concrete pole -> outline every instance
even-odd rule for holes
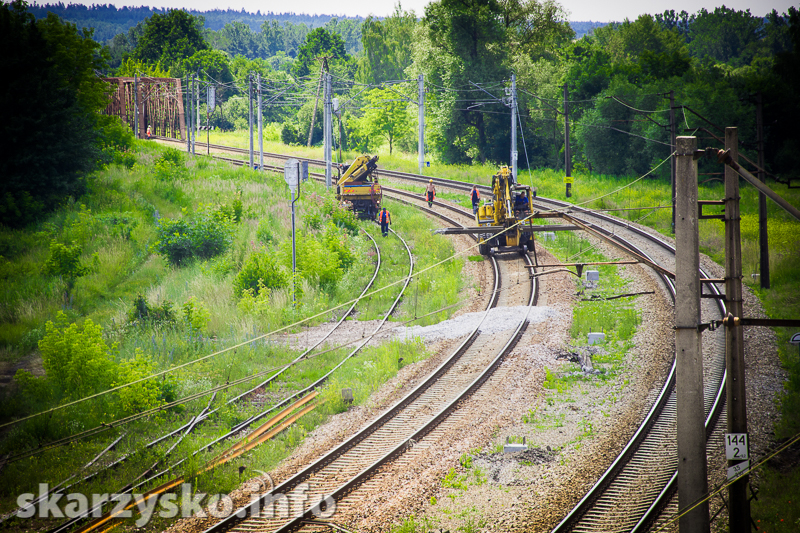
[[[249,164],[251,171],[254,166],[254,131],[253,102],[253,85],[252,74],[250,74],[248,78],[248,93],[249,115]]]
[[[192,140],[192,146],[191,151],[194,156],[196,149],[196,141],[197,133],[196,129],[197,125],[197,119],[194,110],[190,109],[195,106],[195,102],[197,98],[199,98],[198,94],[199,80],[195,77],[193,79],[192,88],[191,105],[189,109],[189,113],[192,118],[192,128],[191,132]]]
[[[425,127],[424,104],[424,74],[420,74],[418,77],[418,140],[418,160],[419,174],[423,176],[425,150],[424,145],[424,131]]]
[[[195,117],[195,145],[193,148],[193,155],[196,150],[196,140],[199,135],[199,128],[201,124],[200,101],[201,97],[200,95],[201,87],[199,69],[196,74],[197,80],[195,96],[196,100],[195,101],[196,116]]]
[[[727,311],[737,317],[743,317],[740,223],[740,212],[739,177],[735,170],[726,164],[725,169],[725,273],[726,285],[725,290]],[[743,335],[743,326],[726,327],[726,396],[728,413],[727,420],[728,433],[747,433],[745,377]],[[730,533],[749,533],[751,529],[750,518],[750,508],[747,492],[749,476],[745,475],[739,478],[728,489],[729,515]],[[725,129],[725,148],[731,150],[731,156],[734,162],[738,163],[738,130],[734,126]],[[738,462],[731,461],[729,467]]]
[[[701,332],[698,328],[700,320],[699,228],[697,166],[694,155],[697,145],[696,137],[677,137],[676,188],[676,265],[675,276],[676,294],[675,317],[676,334],[675,341],[676,350],[677,408],[678,493],[679,507],[681,514],[705,496],[707,489],[707,474]],[[681,533],[709,533],[710,527],[708,502],[704,502],[679,518],[679,529]]]
[[[263,170],[263,125],[262,106],[261,83],[261,77],[259,72],[257,75],[257,103],[258,121],[259,153],[259,170]]]
[[[190,106],[191,98],[191,89],[190,78],[187,72],[186,79],[186,94],[185,101],[186,105],[185,108],[187,112],[184,113],[185,118],[186,122],[186,131],[187,149],[187,153],[191,153],[191,111],[190,113],[191,105]]]
[[[332,106],[331,99],[331,75],[326,73],[325,76],[324,115],[324,157],[326,165],[325,175],[326,187],[330,188],[332,184],[332,151],[331,110]]]
[[[516,121],[517,115],[516,75],[512,73],[511,80],[512,87],[511,88],[511,152],[510,156],[512,165],[512,178],[514,183],[517,183],[517,161],[518,157],[517,144],[517,125]]]
[[[770,279],[768,237],[767,207],[766,196],[763,192],[759,192],[759,234],[760,256],[760,287],[766,289],[770,288]],[[758,158],[758,167],[759,165],[758,177],[761,182],[765,183],[766,176],[764,170],[765,163],[763,138],[763,108],[762,93],[760,92],[756,95]]]
[[[670,125],[671,139],[670,137],[671,150],[674,151],[676,145],[677,129],[674,105],[674,90],[670,90],[669,94],[670,104]],[[672,205],[672,230],[674,235],[675,227],[675,206],[676,184],[676,161],[674,157],[671,160],[671,183]]]
[[[139,137],[139,127],[138,129],[139,121],[139,113],[138,82],[138,78],[135,74],[134,79],[134,102],[135,106],[134,127],[133,129],[135,138],[138,139]]]
[[[569,118],[568,91],[567,84],[564,84],[563,91],[563,96],[564,100],[563,105],[565,136],[565,143],[564,147],[565,159],[565,173],[566,177],[571,177],[571,158],[570,141]],[[567,198],[571,197],[571,183],[566,183],[566,196]]]

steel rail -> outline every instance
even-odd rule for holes
[[[374,238],[368,232],[361,230],[372,242],[376,251],[376,264],[374,273],[362,292],[331,330],[322,337],[312,346],[306,349],[303,353],[265,381],[238,396],[227,401],[227,405],[232,405],[270,383],[286,370],[303,360],[335,331],[352,312],[375,282],[381,266],[381,257],[380,250]],[[232,437],[246,428],[250,425],[287,404],[294,398],[300,395],[301,391],[285,398],[276,404],[236,425],[227,433],[198,449],[192,455],[194,456]],[[185,430],[184,436],[191,432],[210,416],[219,410],[219,407],[210,411],[206,408],[203,413],[183,426],[149,443],[145,449],[150,448],[166,439],[179,434]],[[59,493],[97,476],[106,471],[116,468],[136,454],[135,452],[126,455],[103,468],[68,486],[58,491]],[[123,494],[131,491],[147,482],[162,476],[171,471],[186,460],[185,458],[167,469],[159,472],[138,485],[129,484],[116,493]],[[91,515],[95,511],[94,507],[80,516],[74,517],[49,532],[54,533],[65,531],[73,525]],[[151,467],[143,476],[153,471]],[[358,349],[349,355],[351,356],[358,351]],[[410,258],[410,250],[406,247]],[[318,381],[315,385],[325,382]],[[329,377],[329,372],[323,379]]]
[[[376,419],[347,440],[301,471],[246,506],[209,528],[205,533],[210,533],[230,530],[248,517],[257,516],[260,509],[271,502],[273,494],[287,494],[303,482],[357,446],[416,400],[448,371],[462,356],[478,337],[480,328],[491,310],[496,306],[500,290],[500,279],[498,266],[496,260],[492,258],[494,277],[494,286],[490,300],[481,320],[469,335],[444,362],[421,383]],[[314,512],[310,508],[306,512]]]
[[[635,434],[637,442],[630,441],[623,450],[623,455],[615,460],[612,465],[579,504],[580,509],[574,509],[558,527],[557,531],[567,531],[566,522],[573,523],[577,516],[584,514],[592,502],[598,498],[603,489],[610,484],[645,439],[647,433],[655,422],[657,413],[661,412],[669,399],[669,392],[674,386],[674,370],[675,360],[667,379],[649,413]],[[624,223],[607,215],[594,212],[588,209],[565,202],[539,197],[536,201],[553,204],[570,212],[575,212],[594,217],[637,234],[648,241],[674,254],[674,248],[662,240],[628,222]],[[394,171],[381,170],[380,175],[409,181],[423,183],[430,180],[441,186],[464,191],[471,190],[473,184]],[[711,389],[706,389],[706,396],[713,396],[706,420],[707,434],[710,434],[719,417],[724,399],[725,370],[715,384],[715,392],[711,395]],[[650,505],[640,521],[654,520],[658,511],[674,493],[674,474],[656,500]],[[630,248],[638,249],[623,239],[609,231],[589,223],[593,227],[608,237]],[[717,298],[721,316],[725,316],[724,304]],[[485,193],[491,192],[489,187],[478,184],[478,189]],[[720,291],[710,282],[707,286],[718,296]],[[289,157],[278,154],[269,154],[272,158],[285,159]],[[670,283],[663,274],[659,273],[668,288]],[[317,164],[319,160],[312,160],[308,163]]]

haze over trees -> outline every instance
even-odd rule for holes
[[[423,14],[403,10],[400,4],[384,19],[283,18],[218,11],[197,15],[181,10],[156,11],[100,45],[75,25],[62,23],[53,13],[35,23],[17,3],[5,8],[8,26],[34,42],[16,58],[3,58],[21,70],[28,54],[53,67],[25,87],[66,84],[55,110],[52,98],[38,107],[51,122],[50,132],[72,130],[68,143],[91,143],[103,98],[94,71],[115,75],[198,76],[217,86],[219,110],[212,115],[212,125],[226,129],[247,126],[247,85],[251,75],[260,74],[265,101],[264,116],[289,144],[321,143],[320,74],[324,56],[334,78],[333,89],[343,104],[336,142],[356,150],[416,151],[417,76],[425,75],[427,152],[432,159],[448,163],[490,162],[507,165],[510,151],[510,110],[507,97],[512,72],[518,80],[520,167],[564,168],[563,85],[567,86],[572,164],[576,171],[642,175],[669,156],[668,108],[670,92],[677,106],[678,133],[729,125],[738,125],[745,153],[754,157],[756,94],[763,97],[768,170],[784,177],[796,175],[800,167],[797,132],[800,23],[795,7],[783,14],[773,11],[763,18],[724,7],[693,13],[669,11],[594,28],[578,39],[559,4],[551,0],[441,0],[428,5]],[[94,8],[54,6],[56,13],[106,14],[109,21],[132,21],[146,12],[139,9]],[[65,65],[82,70],[82,82],[93,88],[87,92],[65,82]],[[77,175],[92,166],[77,159],[54,166]],[[30,117],[13,118],[7,105],[4,129],[32,122]],[[50,191],[62,197],[73,192],[66,180]],[[33,98],[38,89],[19,96],[9,96],[16,85],[7,87],[7,98]],[[23,28],[37,28],[45,40],[40,42]],[[49,50],[57,40],[67,43],[59,52]],[[667,179],[667,164],[652,175]],[[43,8],[35,6],[26,9],[41,15]],[[72,116],[61,125],[56,116]],[[77,144],[61,153],[73,153]]]

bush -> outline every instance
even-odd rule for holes
[[[176,316],[174,311],[172,302],[168,301],[164,301],[160,306],[149,306],[144,296],[139,293],[134,300],[132,308],[128,312],[127,317],[128,323],[148,324],[157,325],[169,325],[176,323]]]
[[[157,407],[164,403],[161,388],[157,380],[151,379],[120,389],[118,393],[122,414],[126,416]],[[135,351],[134,358],[122,362],[119,366],[119,381],[114,386],[122,385],[136,381],[154,373],[156,369],[156,363],[138,347]]]
[[[155,176],[159,181],[166,182],[172,181],[186,177],[188,172],[185,166],[182,152],[175,148],[167,148],[164,152],[161,157],[154,162],[155,172]]]
[[[300,145],[304,144],[300,137],[301,137],[300,133],[295,125],[289,123],[285,123],[281,131],[281,143],[288,145]]]
[[[224,253],[231,243],[229,223],[226,217],[215,216],[206,209],[197,212],[194,216],[171,220],[167,219],[159,221],[158,240],[154,245],[155,250],[168,258],[172,264],[181,265],[194,258],[208,259]]]
[[[47,321],[46,332],[39,345],[46,374],[44,378],[34,378],[30,373],[20,370],[15,378],[28,393],[42,394],[44,388],[50,388],[56,397],[71,400],[81,398],[107,388],[115,381],[116,369],[108,347],[103,339],[102,327],[87,319],[82,326],[70,324],[64,312],[59,312],[55,322]]]
[[[268,248],[263,248],[250,256],[234,280],[234,294],[238,297],[242,297],[246,291],[251,291],[251,296],[259,295],[262,288],[270,289],[287,287],[289,283],[289,275],[278,265]]]

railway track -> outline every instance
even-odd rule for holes
[[[316,389],[325,383],[336,370],[361,350],[384,325],[399,304],[410,281],[413,270],[413,256],[407,243],[397,235],[409,259],[409,270],[402,287],[371,335],[367,336],[336,365],[323,376],[310,385],[284,398],[275,404],[239,423],[227,433],[195,450],[193,457],[225,441],[241,435],[254,423],[283,408],[281,412],[256,431],[247,435],[246,439],[254,438],[261,431],[271,430],[266,437],[260,437],[259,443],[277,434],[276,425],[281,430],[309,411],[309,406],[298,413],[297,409],[303,405]],[[288,364],[254,387],[227,401],[231,405],[249,398],[252,394],[276,381],[285,371],[313,357],[313,352],[338,329],[374,285],[381,268],[381,254],[377,242],[365,230],[364,235],[371,240],[376,252],[376,260],[374,273],[358,297],[330,330]],[[158,470],[154,464],[136,479],[117,490],[113,494],[123,495],[139,490],[168,475],[190,458],[187,457],[167,467]],[[210,409],[213,399],[210,405],[185,425],[148,443],[144,449],[150,448],[170,438],[180,435],[182,439],[220,408]],[[64,493],[78,485],[87,482],[112,469],[117,468],[134,457],[133,453],[125,455],[104,468],[67,485],[63,483],[50,493]],[[253,444],[244,445],[245,441],[241,442],[207,463],[206,469],[212,469],[251,449]],[[90,516],[97,516],[104,506],[100,505],[90,509],[80,516],[75,517],[50,530],[51,533],[67,532]],[[110,512],[80,528],[81,532],[96,531],[115,518]],[[147,497],[168,491],[184,480],[182,476],[177,476],[153,490],[145,493]],[[134,501],[130,507],[136,507]],[[174,449],[176,442],[170,449]]]
[[[676,491],[677,455],[675,448],[675,359],[660,391],[653,396],[648,413],[631,439],[591,489],[554,529],[554,533],[570,531],[588,532],[597,531],[644,531],[658,519],[659,514],[669,503]],[[599,237],[612,244],[623,246],[668,269],[674,265],[674,247],[663,239],[628,222],[557,200],[537,198],[533,207],[544,210],[560,210],[573,220],[579,221]],[[724,340],[719,338],[719,333],[705,333],[703,346],[713,348],[704,350],[706,428],[707,438],[711,436],[722,411],[725,379]],[[437,186],[467,192],[473,184],[392,171],[380,170],[382,177],[421,185],[431,179]],[[717,320],[725,315],[724,305],[719,298],[712,304],[703,299],[703,321]],[[665,275],[659,274],[664,286],[674,300],[674,285]],[[705,294],[719,296],[717,285],[707,283],[703,285]],[[288,159],[287,155],[265,153],[265,158]],[[309,159],[309,164],[322,166],[324,161]],[[483,194],[492,194],[487,186],[478,186]],[[405,193],[384,186],[385,191],[395,194]],[[211,144],[212,148],[231,149]],[[703,277],[711,278],[706,272],[700,272]],[[438,201],[439,206],[450,207]]]

